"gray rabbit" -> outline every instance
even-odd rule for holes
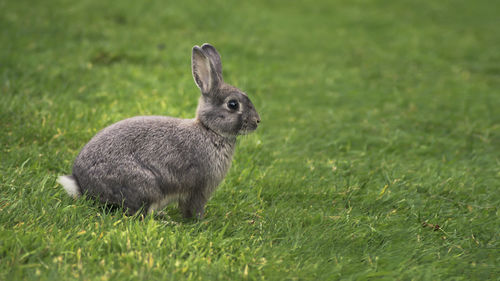
[[[195,119],[183,119],[161,116],[139,116],[120,121],[107,127],[96,134],[83,148],[74,162],[72,175],[60,176],[58,180],[70,196],[76,198],[84,194],[106,203],[123,206],[130,215],[142,209],[144,213],[160,210],[170,203],[177,201],[180,209],[184,217],[203,217],[205,205],[212,193],[223,179],[230,167],[237,136],[254,131],[260,122],[260,118],[248,96],[237,88],[223,82],[220,54],[211,44],[203,44],[192,48],[192,75],[201,92]]]

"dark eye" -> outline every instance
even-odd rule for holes
[[[228,101],[227,105],[229,109],[233,110],[237,110],[239,106],[239,105],[238,101],[234,100],[229,100],[231,101]]]

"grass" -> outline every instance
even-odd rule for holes
[[[20,1],[0,1],[0,248],[0,280],[73,280],[250,279],[284,280],[387,279],[412,280],[498,280],[500,273],[500,110],[500,5],[494,1],[318,1],[313,3],[269,1],[232,2],[152,1]],[[127,217],[84,198],[73,202],[55,182],[57,175],[70,173],[72,162],[83,145],[101,128],[129,116],[157,114],[192,118],[199,93],[190,75],[190,47],[209,41],[221,51],[226,80],[249,93],[263,120],[256,133],[239,139],[232,168],[207,207],[204,221],[183,221],[176,207],[167,207],[167,219]]]

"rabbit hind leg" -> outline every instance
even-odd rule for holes
[[[145,215],[152,203],[162,197],[155,174],[151,171],[136,163],[127,162],[119,166],[116,166],[111,169],[106,169],[101,170],[101,177],[87,183],[89,194],[98,198],[102,202],[120,206],[131,216],[141,210]]]

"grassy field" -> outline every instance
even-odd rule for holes
[[[163,280],[167,279],[208,280],[320,280],[353,279],[446,280],[499,280],[500,272],[500,8],[498,1],[317,1],[313,3],[294,1],[90,1],[16,1],[0,0],[0,229],[0,280]],[[55,181],[58,175],[70,173],[73,160],[84,144],[100,129],[116,121],[136,115],[165,115],[193,118],[199,93],[190,74],[191,46],[211,42],[221,52],[226,80],[249,94],[262,117],[261,127],[253,134],[239,139],[231,170],[207,206],[205,220],[185,222],[175,206],[167,207],[165,218],[148,217],[143,220],[106,209],[90,200],[69,198]]]

